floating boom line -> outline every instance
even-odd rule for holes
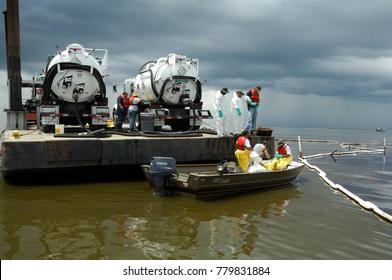
[[[377,150],[373,149],[366,150],[364,149],[358,149],[354,151],[340,152],[336,150],[330,153],[322,153],[313,155],[305,156],[301,157],[304,159],[320,158],[324,156],[332,156],[330,157],[337,156],[351,155],[368,154],[380,154],[384,153],[384,150],[378,149]]]
[[[300,158],[304,159],[319,158],[325,156],[332,156],[330,157],[348,155],[371,154],[378,154],[383,153],[385,159],[386,153],[386,149],[388,145],[385,138],[384,139],[383,149],[375,149],[361,146],[364,144],[354,143],[342,143],[340,146],[343,148],[348,148],[349,150],[350,151],[343,152],[339,152],[336,150],[331,153],[324,153],[306,156],[302,156],[301,139],[299,135],[298,137],[298,141],[300,156]],[[368,145],[380,145],[382,144],[376,143],[368,143]]]
[[[375,154],[384,153],[384,158],[386,154],[386,144],[384,139],[384,149],[363,149],[356,147],[355,151],[345,152],[337,152],[337,150],[331,153],[312,155],[310,156],[302,157],[302,152],[300,142],[300,137],[298,137],[299,147],[300,151],[300,155],[299,161],[306,165],[308,169],[312,170],[318,173],[319,177],[334,190],[337,190],[352,200],[364,209],[372,212],[387,222],[392,223],[392,216],[378,208],[379,207],[371,202],[362,200],[362,199],[342,186],[338,184],[336,184],[327,177],[325,172],[318,167],[309,163],[307,159],[315,158],[319,158],[323,156],[346,155],[371,154]]]
[[[316,166],[309,164],[307,160],[305,159],[299,158],[299,161],[305,164],[309,169],[317,172],[321,179],[331,187],[334,189],[339,191],[351,199],[363,208],[369,211],[371,211],[380,217],[389,222],[392,223],[392,216],[386,213],[380,209],[374,204],[368,201],[365,201],[342,186],[338,184],[336,184],[329,179],[327,177],[325,172],[320,169]]]

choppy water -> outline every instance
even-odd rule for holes
[[[211,201],[196,200],[187,195],[163,198],[154,198],[151,190],[143,178],[131,180],[132,174],[124,174],[124,180],[118,180],[114,175],[110,181],[89,180],[77,181],[71,178],[59,178],[41,183],[11,182],[0,179],[0,259],[144,259],[392,259],[392,224],[382,220],[372,213],[364,210],[340,193],[333,190],[322,182],[316,173],[305,168],[299,177],[289,186],[275,190],[258,192]],[[308,161],[324,170],[330,179],[342,185],[362,198],[376,204],[384,211],[392,215],[392,152],[389,146],[386,158],[381,154],[337,157],[324,157]],[[367,130],[311,129],[275,128],[273,134],[276,138],[295,139],[301,135],[303,155],[334,152],[342,142],[382,143],[384,136],[388,143],[392,142],[391,132],[379,133]],[[298,142],[288,141],[292,146],[295,158],[299,156]],[[305,142],[310,139],[335,140],[330,142]]]

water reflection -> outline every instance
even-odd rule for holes
[[[200,201],[182,197],[174,198],[179,202],[173,207],[173,198],[156,199],[147,206],[149,216],[143,217],[137,217],[129,216],[124,225],[126,237],[133,241],[132,247],[141,249],[145,257],[152,259],[207,259],[211,258],[236,259],[242,254],[250,256],[254,248],[255,240],[260,237],[259,227],[255,224],[262,224],[264,219],[285,215],[286,209],[292,199],[300,197],[300,192],[291,184],[287,188],[230,198],[217,201]]]
[[[68,185],[48,184],[37,186],[14,186],[3,182],[1,189],[0,220],[0,259],[212,259],[216,258],[235,259],[252,254],[256,240],[263,237],[259,227],[270,223],[265,221],[284,216],[291,200],[302,197],[300,191],[292,185],[270,191],[258,192],[209,201],[196,200],[185,193],[175,197],[154,198],[148,184],[144,182],[85,183]]]

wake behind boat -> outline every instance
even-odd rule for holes
[[[154,190],[155,196],[164,196],[176,191],[184,192],[193,194],[197,198],[203,198],[230,195],[282,186],[290,183],[300,174],[304,166],[304,164],[292,161],[285,170],[264,170],[258,173],[245,173],[234,166],[229,166],[227,162],[216,164],[182,164],[176,165],[175,158],[165,157],[153,157],[149,165],[142,165],[142,169],[150,185]]]

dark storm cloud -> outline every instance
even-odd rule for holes
[[[263,84],[272,91],[294,94],[312,94],[326,96],[340,96],[347,98],[354,96],[358,99],[392,101],[392,87],[389,81],[392,73],[390,61],[392,54],[392,18],[390,14],[392,2],[379,0],[373,1],[269,0],[217,1],[149,1],[135,0],[93,1],[19,0],[22,50],[22,71],[33,74],[44,66],[47,56],[55,53],[57,45],[61,50],[74,41],[88,47],[109,49],[109,84],[120,81],[137,74],[139,67],[149,60],[154,60],[169,53],[176,53],[199,59],[201,80],[207,79],[206,87],[217,88],[225,85],[231,88],[245,89],[259,83]],[[4,44],[0,44],[1,52],[5,55]],[[1,69],[5,69],[5,63],[2,58]],[[4,29],[1,35],[4,39]]]

